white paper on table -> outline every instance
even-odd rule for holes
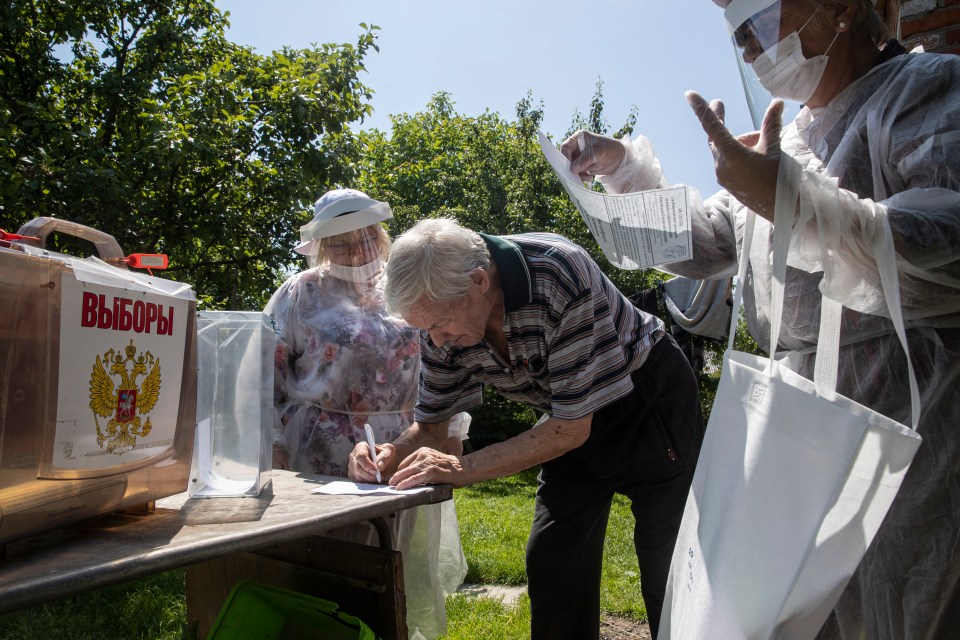
[[[421,486],[403,490],[399,490],[394,487],[386,485],[362,483],[357,483],[349,481],[332,481],[312,490],[312,493],[331,495],[406,495],[419,493],[430,490],[432,486]]]
[[[614,266],[631,270],[690,259],[692,255],[692,240],[690,214],[690,203],[698,196],[696,191],[684,186],[622,194],[609,194],[596,192],[584,187],[578,176],[570,171],[570,162],[542,132],[538,132],[538,139],[545,157],[560,178],[562,184],[607,258]]]

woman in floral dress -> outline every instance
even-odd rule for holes
[[[389,206],[352,189],[339,189],[327,193],[316,203],[314,220],[301,228],[301,242],[295,250],[306,257],[310,268],[290,277],[274,294],[265,309],[278,331],[275,358],[274,467],[302,472],[347,477],[347,458],[357,442],[365,440],[364,425],[371,424],[377,442],[390,442],[412,423],[419,373],[418,331],[386,311],[380,278],[391,244],[381,222],[393,216]],[[434,638],[446,631],[443,595],[456,589],[466,573],[453,501],[404,511],[395,521],[394,535],[403,554],[409,636],[413,640]],[[356,542],[377,543],[371,526],[370,531],[342,533]],[[463,448],[459,436],[451,437],[447,445],[453,452]]]

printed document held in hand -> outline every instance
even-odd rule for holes
[[[607,259],[618,268],[633,270],[692,258],[692,242],[689,201],[691,197],[696,197],[690,189],[684,186],[623,194],[604,194],[585,188],[579,177],[570,171],[570,163],[543,133],[539,131],[538,138],[545,157],[560,178],[562,184],[583,218]]]

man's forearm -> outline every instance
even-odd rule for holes
[[[582,418],[574,420],[561,420],[552,418],[523,433],[500,443],[493,444],[462,458],[466,484],[471,484],[516,473],[555,458],[583,444],[589,436],[592,418],[591,414]]]
[[[402,460],[421,447],[428,447],[442,451],[447,441],[447,434],[449,426],[449,420],[438,423],[414,423],[397,437],[392,443],[397,448],[398,460]]]

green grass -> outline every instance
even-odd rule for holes
[[[524,562],[525,545],[533,517],[536,482],[536,472],[531,470],[512,476],[489,481],[454,491],[461,536],[461,543],[468,561],[467,582],[485,584],[526,585]]]
[[[0,616],[0,640],[182,640],[186,618],[182,570],[175,570],[113,587],[109,587],[47,604]],[[467,582],[521,586],[525,584],[524,549],[532,518],[536,485],[536,470],[456,490],[455,495],[463,548],[468,561]],[[605,548],[601,592],[601,609],[609,614],[641,620],[646,616],[640,592],[637,563],[632,541],[633,518],[626,500],[617,496],[612,507]],[[447,599],[448,631],[443,640],[516,640],[529,637],[529,598],[523,597],[514,605],[508,606],[495,599],[454,595]]]
[[[0,616],[0,640],[181,640],[186,613],[182,570],[174,570],[112,587],[105,588],[16,612]]]
[[[479,638],[486,640],[517,640],[529,637],[530,613],[529,600],[525,595],[513,606],[504,605],[499,599],[470,597],[462,595],[455,595],[447,598],[446,605],[448,620],[448,633],[442,636],[443,640],[475,640]]]

